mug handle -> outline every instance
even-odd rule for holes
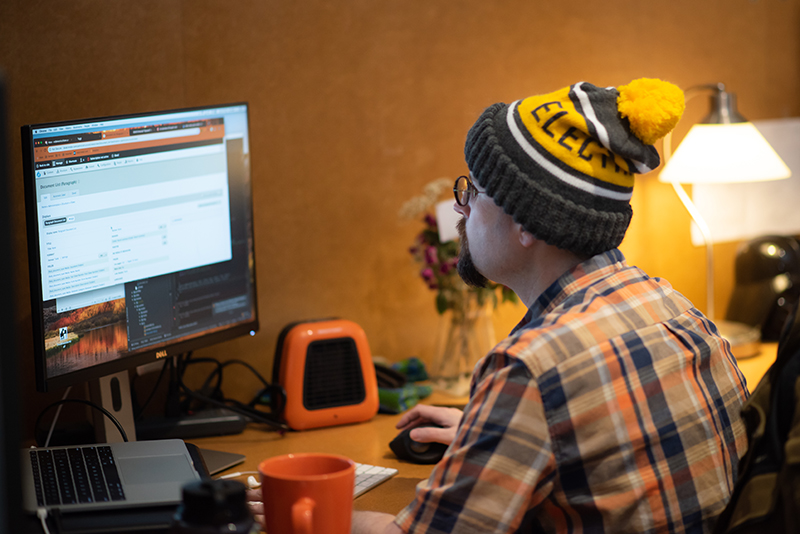
[[[307,497],[302,497],[295,502],[292,506],[292,519],[293,533],[298,534],[313,534],[312,528],[313,522],[313,510],[316,503],[311,499]]]

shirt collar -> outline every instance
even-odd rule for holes
[[[561,303],[572,294],[584,289],[599,277],[626,267],[625,258],[621,251],[615,248],[597,255],[579,264],[561,276],[538,297],[519,324],[512,330],[511,334],[530,325],[534,321]]]

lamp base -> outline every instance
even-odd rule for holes
[[[729,341],[733,355],[739,360],[757,356],[760,352],[760,341],[761,333],[759,328],[742,323],[730,321],[721,320],[714,321],[722,337]]]

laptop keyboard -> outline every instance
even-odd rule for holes
[[[89,446],[85,447],[31,450],[30,455],[34,479],[34,485],[39,506],[47,506],[116,501],[124,500],[125,498],[115,460],[109,446]]]
[[[397,469],[356,463],[356,470],[354,494],[354,498],[359,496],[369,490],[387,480],[399,472]]]

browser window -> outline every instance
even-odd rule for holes
[[[34,164],[38,207],[43,300],[58,299],[58,312],[123,297],[125,283],[225,261],[232,259],[225,129],[224,119],[215,117],[182,120],[166,115],[141,123],[133,119],[34,130]]]

